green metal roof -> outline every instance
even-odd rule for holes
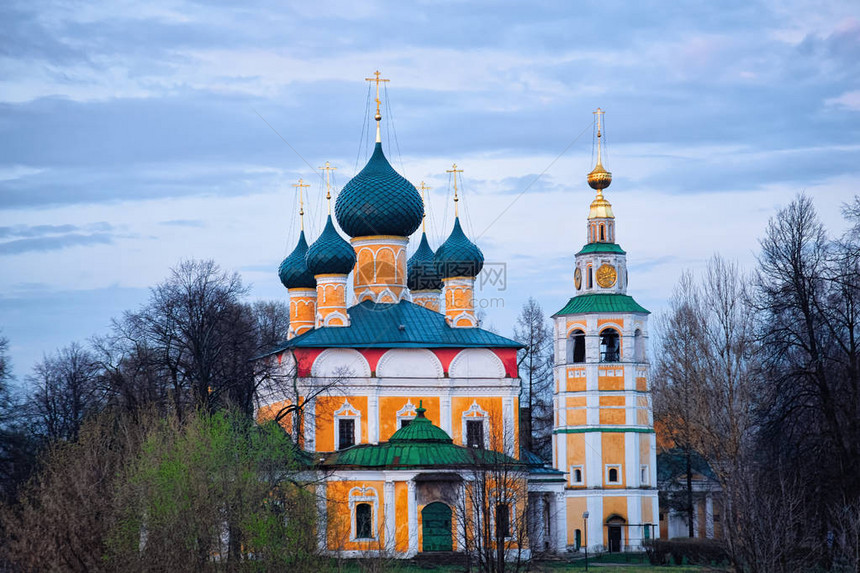
[[[598,242],[586,244],[577,254],[577,255],[593,253],[600,253],[604,252],[622,254],[626,254],[626,252],[618,245],[614,243]]]
[[[573,297],[568,302],[562,309],[552,316],[588,313],[639,313],[650,314],[650,312],[640,305],[631,297],[627,295],[607,293],[608,294],[585,294]]]
[[[425,410],[420,406],[416,409],[417,415],[408,426],[397,431],[388,441],[377,445],[367,444],[358,445],[330,454],[322,464],[323,467],[386,468],[416,468],[420,467],[435,468],[471,468],[484,465],[507,465],[525,468],[525,464],[500,452],[479,448],[472,448],[454,445],[450,436],[424,416]]]
[[[321,348],[338,347],[361,348],[427,348],[440,347],[461,348],[472,347],[495,348],[523,348],[522,344],[480,328],[452,328],[446,323],[444,315],[407,301],[391,304],[383,304],[366,301],[349,308],[350,327],[326,327],[314,329],[280,344],[264,355],[274,354],[289,348]]]

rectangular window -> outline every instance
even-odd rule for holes
[[[510,537],[510,510],[508,504],[500,504],[496,506],[496,532],[497,538],[506,538]]]
[[[410,424],[411,420],[412,419],[401,419],[400,423],[400,427],[401,429],[406,427]]]
[[[640,468],[640,485],[649,485],[649,473],[650,475],[649,469],[647,465],[642,465]]]
[[[467,446],[482,448],[484,447],[484,425],[483,421],[468,420],[466,424],[467,434]]]
[[[370,504],[366,503],[360,503],[355,507],[356,531],[356,539],[367,539],[372,538],[372,509]]]
[[[338,422],[338,451],[352,446],[355,444],[355,421],[350,419],[340,419]]]
[[[606,465],[606,475],[605,479],[608,484],[621,484],[621,465]]]

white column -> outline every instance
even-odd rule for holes
[[[304,404],[303,413],[303,421],[305,440],[305,450],[312,452],[316,451],[315,442],[315,417],[316,400],[312,399]]]
[[[318,546],[321,551],[327,551],[327,488],[326,481],[316,486],[317,505],[318,517],[318,529],[317,533],[318,539]]]
[[[408,501],[408,532],[409,536],[408,555],[411,557],[418,553],[418,521],[417,510],[416,487],[415,482],[411,479],[407,481]]]
[[[466,484],[464,480],[461,485],[458,491],[458,497],[457,506],[453,510],[457,520],[457,529],[456,533],[457,537],[456,543],[458,552],[464,552],[467,550],[466,546],[466,516],[470,513],[467,507],[468,501],[466,495]]]
[[[373,444],[378,444],[379,440],[379,401],[378,394],[375,392],[368,397],[368,441]]]
[[[642,504],[641,497],[637,495],[628,495],[627,500],[627,507],[628,539],[627,544],[630,545],[640,546],[644,537],[642,512]]]
[[[566,474],[569,474],[570,470],[567,452],[567,434],[561,433],[556,435],[557,440],[558,462],[557,468]],[[569,481],[569,478],[565,479]]]
[[[603,498],[597,495],[587,497],[587,510],[589,514],[586,526],[586,535],[583,540],[590,549],[604,544],[603,529]]]
[[[395,507],[395,482],[390,480],[385,482],[384,487],[385,535],[385,548],[389,555],[393,554],[395,550],[396,522]]]
[[[537,509],[532,510],[535,546],[531,550],[543,552],[545,548],[545,532],[544,530],[546,521],[544,497],[544,494],[534,495],[530,502],[530,506]]]
[[[713,504],[713,500],[712,496],[709,492],[705,499],[705,509],[706,531],[706,536],[709,540],[714,538],[714,523]]]
[[[515,417],[519,414],[514,412],[514,400],[512,396],[503,397],[503,436],[505,447],[505,453],[510,456],[514,456],[514,452],[516,437],[514,433],[515,425]]]
[[[625,432],[624,436],[625,454],[624,467],[626,488],[635,488],[640,486],[639,481],[639,447],[637,438],[639,434],[632,432]],[[629,519],[627,523],[633,523]]]
[[[452,435],[451,400],[450,390],[446,390],[440,400],[440,427],[450,436]]]
[[[585,478],[587,487],[591,488],[598,487],[602,487],[603,483],[604,468],[602,462],[602,441],[600,432],[587,432],[584,434],[586,461],[586,474]]]
[[[555,492],[555,517],[556,529],[555,534],[557,551],[561,553],[565,551],[567,546],[567,508],[565,492]]]

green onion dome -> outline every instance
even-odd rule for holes
[[[282,283],[287,289],[296,288],[316,288],[316,283],[313,273],[307,268],[306,257],[308,246],[303,229],[300,234],[298,242],[294,250],[284,259],[279,268],[278,274]]]
[[[426,232],[422,234],[421,241],[417,250],[407,262],[407,285],[409,289],[413,291],[428,290],[442,290],[442,283],[437,272],[434,261],[434,253],[428,242]]]
[[[356,256],[353,248],[335,229],[331,215],[329,215],[324,229],[319,237],[310,247],[307,251],[306,260],[307,266],[312,275],[327,274],[348,274],[354,267]]]
[[[346,184],[336,200],[335,213],[338,223],[346,234],[352,237],[379,235],[410,236],[421,223],[424,211],[421,198],[417,190],[412,184],[393,169],[383,154],[381,143],[377,142],[372,156],[364,168]]]
[[[399,429],[390,437],[389,441],[394,443],[420,441],[421,442],[433,442],[452,443],[452,438],[443,430],[431,422],[425,415],[426,410],[419,402],[419,406],[416,410],[416,417],[405,427]]]
[[[457,216],[451,235],[436,251],[434,259],[437,272],[441,279],[456,277],[477,277],[484,265],[484,256],[480,249],[465,236]]]

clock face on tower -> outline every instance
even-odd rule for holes
[[[577,290],[581,290],[582,280],[582,275],[580,267],[575,269],[574,278],[575,286]]]
[[[617,273],[615,267],[609,264],[603,264],[596,270],[596,281],[599,286],[603,288],[610,288],[616,283],[617,277]]]

